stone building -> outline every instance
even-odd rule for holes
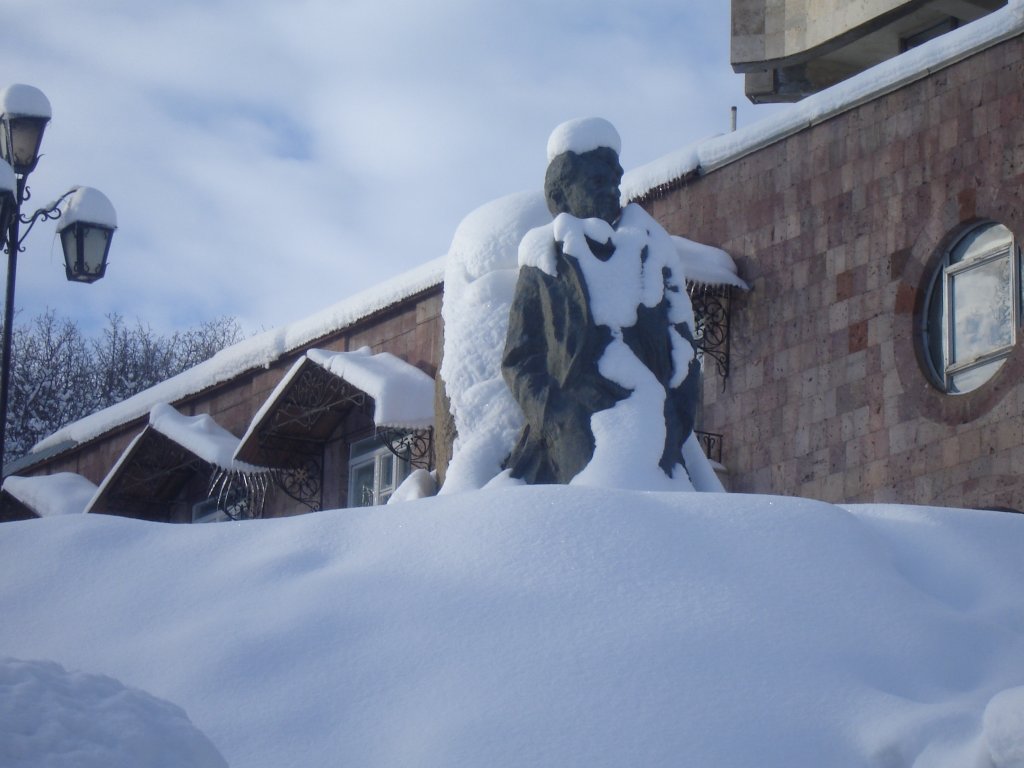
[[[801,495],[835,501],[883,501],[1024,509],[1024,393],[1021,333],[1021,240],[1024,222],[1024,5],[1016,3],[793,105],[794,111],[758,136],[755,130],[700,150],[700,161],[674,173],[641,168],[631,189],[669,231],[720,246],[733,255],[753,290],[731,300],[731,372],[726,382],[705,381],[704,429],[723,434],[723,455],[733,490]]]
[[[799,495],[833,501],[878,501],[1024,509],[1024,413],[1021,247],[1024,216],[1024,2],[840,2],[828,15],[829,0],[734,0],[734,62],[754,99],[786,96],[787,70],[804,66],[811,86],[791,93],[804,97],[779,116],[672,154],[626,175],[622,191],[648,209],[670,232],[727,250],[753,290],[705,293],[705,367],[700,428],[713,437],[732,491]],[[390,449],[425,455],[431,449],[413,446],[407,424],[397,433],[375,419],[372,392],[324,362],[326,355],[361,349],[391,353],[408,367],[435,376],[441,359],[442,260],[290,327],[246,341],[188,373],[60,431],[7,471],[28,477],[76,473],[98,486],[93,511],[123,511],[150,519],[192,521],[231,512],[234,487],[266,488],[264,515],[279,515],[384,500],[408,464],[392,464]],[[208,452],[215,430],[200,415],[207,413],[235,444],[229,461]],[[860,41],[871,50],[832,78],[814,79]],[[830,31],[811,23],[797,36],[801,8],[805,19],[828,17],[845,25]],[[880,55],[872,41],[927,32]],[[160,403],[170,403],[178,414],[149,415]],[[934,13],[958,19],[935,31]],[[753,88],[770,73],[772,92]],[[26,516],[24,499],[7,505]]]
[[[927,42],[1006,5],[1006,0],[780,0],[732,0],[731,62],[735,71],[744,74],[746,95],[755,103],[797,101],[808,95],[818,92],[874,65]]]

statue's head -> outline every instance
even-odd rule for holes
[[[545,195],[549,209],[553,215],[568,213],[579,218],[600,218],[613,225],[621,213],[619,186],[623,172],[619,159],[620,140],[617,131],[609,122],[600,118],[588,118],[568,121],[555,129],[548,141],[548,166],[545,179]]]

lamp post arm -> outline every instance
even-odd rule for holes
[[[76,191],[79,187],[73,187],[66,192],[48,206],[38,209],[30,215],[19,215],[20,222],[26,226],[17,242],[17,249],[19,252],[25,250],[23,243],[36,222],[44,220],[53,220],[57,219],[62,215],[61,204]]]

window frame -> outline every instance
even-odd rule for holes
[[[390,450],[384,440],[376,434],[363,439],[355,441],[350,445],[348,471],[348,508],[385,505],[410,472],[410,465]],[[356,483],[358,470],[366,467],[372,463],[374,475],[372,492],[373,499],[371,504],[353,503],[357,498],[361,498],[357,493]],[[390,482],[382,482],[383,468],[386,459],[392,469]]]
[[[996,361],[1005,361],[1019,342],[1022,316],[1024,316],[1021,275],[1022,263],[1021,247],[1013,231],[998,221],[986,220],[964,229],[943,252],[941,260],[934,270],[922,314],[924,355],[936,384],[944,393],[952,395],[967,395],[984,386],[1003,366],[998,366],[986,377],[970,389],[957,390],[954,377],[979,369]],[[988,349],[967,359],[954,361],[956,303],[954,297],[954,282],[957,277],[986,266],[996,263],[1004,259],[1009,262],[1010,340],[1008,344]],[[952,262],[953,253],[969,236],[999,226],[1009,234],[1009,241],[986,247],[975,253],[970,253],[970,247],[960,260]],[[938,318],[934,317],[934,302],[941,301]],[[936,324],[941,335],[941,344],[935,345]],[[935,360],[937,347],[942,357],[941,361]]]

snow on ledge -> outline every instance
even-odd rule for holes
[[[264,332],[226,348],[202,363],[112,406],[63,427],[35,445],[32,450],[34,454],[68,441],[79,444],[97,437],[110,430],[144,416],[155,406],[162,403],[172,403],[226,381],[246,371],[258,368],[267,368],[289,353],[420,292],[443,283],[445,257],[440,257],[394,278],[357,294],[297,322]]]
[[[97,489],[96,485],[80,475],[68,471],[50,475],[31,477],[8,476],[3,483],[2,489],[41,517],[83,513]]]
[[[635,200],[690,173],[706,173],[726,165],[780,140],[902,87],[999,43],[1024,33],[1024,2],[1016,0],[1001,9],[866,70],[838,84],[793,104],[791,108],[735,131],[697,142],[625,174],[621,186],[623,201]]]

